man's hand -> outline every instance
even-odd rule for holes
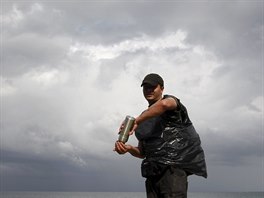
[[[115,151],[119,154],[121,155],[127,153],[127,152],[131,154],[132,156],[143,159],[145,156],[141,154],[141,152],[139,148],[140,147],[134,147],[128,144],[125,144],[119,141],[116,141],[115,146],[116,147],[112,150]]]
[[[129,152],[129,150],[133,147],[131,145],[127,145],[119,141],[116,141],[114,151],[115,151],[120,154],[124,154],[128,152]]]
[[[121,134],[119,133],[123,130],[125,121],[123,121],[119,128],[118,134]]]
[[[129,131],[129,135],[133,135],[138,126],[137,120],[135,120],[134,124],[130,132]],[[123,130],[125,121],[123,121],[119,128],[119,130],[118,134],[121,134],[119,133]]]
[[[133,134],[137,128],[138,126],[137,118],[134,122],[134,123],[133,127],[129,133],[129,135],[133,135]]]

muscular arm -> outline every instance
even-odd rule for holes
[[[163,99],[158,101],[151,106],[139,116],[136,119],[136,123],[137,125],[146,120],[155,116],[161,115],[162,114],[166,111],[175,109],[177,108],[177,104],[174,98],[168,97],[170,98]]]

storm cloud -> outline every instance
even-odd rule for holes
[[[159,73],[165,79],[165,93],[176,95],[187,106],[190,117],[201,137],[206,156],[209,178],[205,180],[194,176],[190,177],[190,191],[263,191],[263,130],[263,1],[217,1],[213,2],[149,1],[100,1],[96,2],[72,1],[2,1],[1,6],[1,157],[1,190],[43,190],[80,191],[144,191],[144,180],[140,174],[140,160],[128,155],[119,156],[112,150],[117,137],[117,130],[126,115],[138,116],[147,106],[140,87],[142,78],[149,72]],[[136,145],[137,141],[133,135],[128,143]]]

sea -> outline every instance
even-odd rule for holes
[[[0,192],[0,197],[3,198],[146,198],[146,196],[145,192]],[[264,198],[264,192],[188,192],[188,198]]]

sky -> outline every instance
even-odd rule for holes
[[[264,191],[263,73],[263,1],[111,1],[31,0],[23,1],[1,0],[1,92],[1,156],[0,161],[1,191],[144,191],[144,180],[141,176],[140,169],[141,160],[128,155],[119,155],[113,151],[118,129],[126,115],[137,116],[148,107],[142,93],[141,82],[145,75],[152,72],[160,74],[165,82],[164,94],[173,94],[187,107],[190,118],[201,138],[206,157],[208,175],[207,179],[196,176],[189,176],[189,191]],[[132,145],[138,145],[135,136],[130,136],[128,143]]]

